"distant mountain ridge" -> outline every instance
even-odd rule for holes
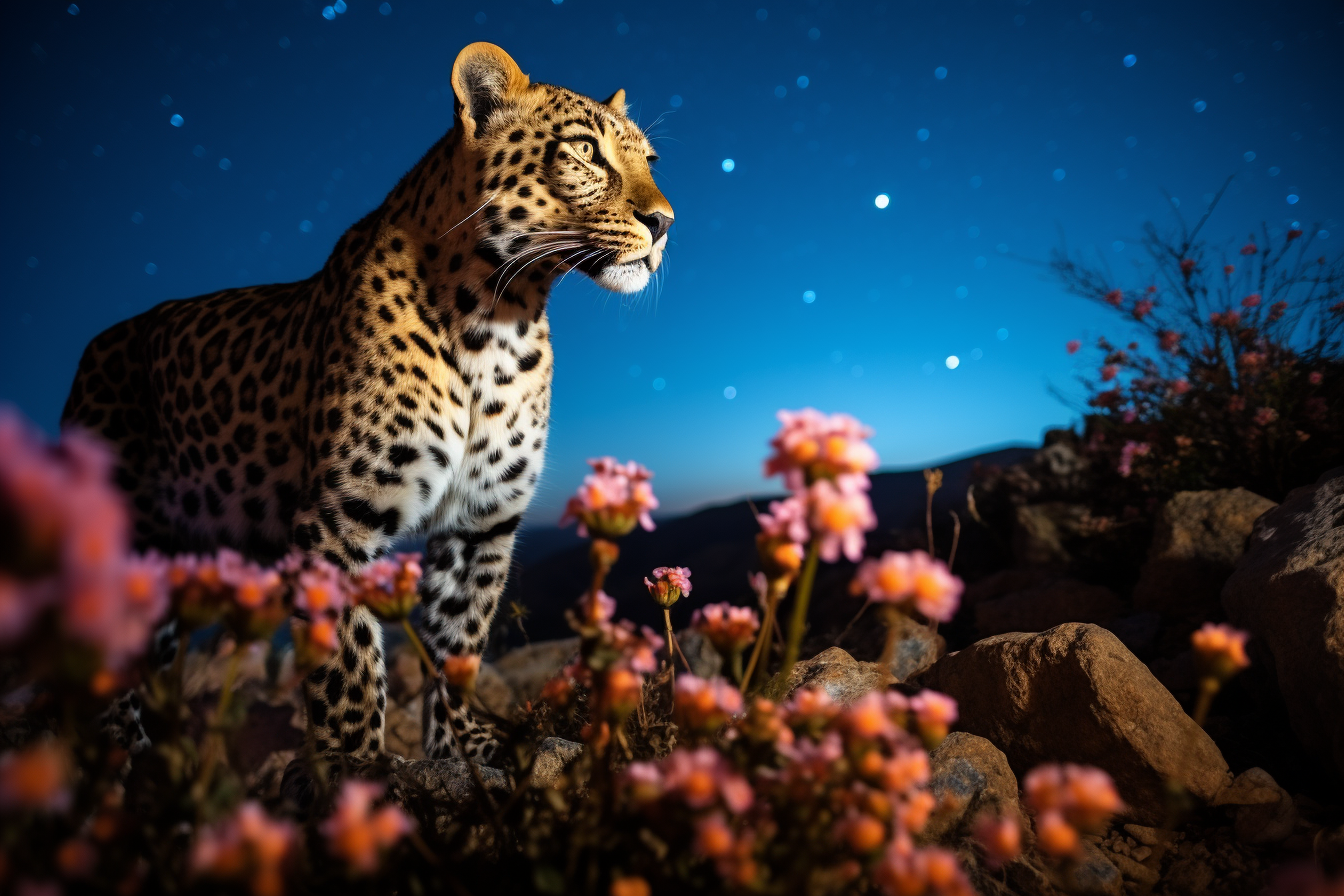
[[[705,508],[679,517],[659,521],[653,533],[637,529],[620,542],[621,556],[608,578],[605,590],[618,601],[618,616],[661,627],[661,613],[648,597],[641,580],[655,567],[672,565],[690,567],[694,588],[691,598],[673,607],[673,622],[679,628],[688,624],[693,608],[722,600],[743,604],[753,601],[746,576],[758,568],[753,541],[758,530],[748,499]],[[530,611],[524,623],[533,640],[569,635],[563,612],[582,592],[590,578],[586,539],[580,538],[573,528],[539,527],[520,531],[503,606],[506,611],[510,601],[519,602]],[[871,498],[878,522],[874,540],[898,530],[924,529],[925,483],[921,468],[872,474]],[[1031,456],[1036,446],[1010,446],[939,464],[944,474],[944,486],[935,498],[935,515],[940,523],[948,518],[948,510],[963,511],[971,475],[977,465],[1010,465]],[[749,499],[761,512],[782,493]],[[520,641],[516,626],[508,634],[510,641]]]

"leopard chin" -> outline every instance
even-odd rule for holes
[[[647,286],[651,273],[644,259],[622,264],[609,264],[591,276],[593,281],[602,287],[613,292],[630,294],[638,292]]]
[[[630,294],[638,292],[647,286],[652,274],[659,267],[666,244],[666,235],[657,240],[646,255],[627,262],[610,264],[590,274],[592,280],[600,286],[614,292]]]

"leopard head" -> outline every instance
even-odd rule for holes
[[[497,46],[484,42],[469,45],[459,55],[451,72],[463,151],[474,169],[480,231],[485,242],[509,265],[523,266],[558,254],[566,268],[578,268],[605,289],[627,293],[643,290],[661,263],[674,211],[654,182],[650,166],[657,157],[645,133],[628,117],[623,89],[602,103],[560,87],[530,82],[510,56]]]

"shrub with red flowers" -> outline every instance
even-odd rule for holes
[[[1070,292],[1115,310],[1136,333],[1132,340],[1095,339],[1095,373],[1081,376],[1087,394],[1082,439],[1085,456],[1093,462],[1093,494],[1117,506],[1142,507],[1177,491],[1240,486],[1277,500],[1295,486],[1310,482],[1344,453],[1344,255],[1329,253],[1318,237],[1319,228],[1263,229],[1242,243],[1214,244],[1200,235],[1217,199],[1194,228],[1181,221],[1175,234],[1163,234],[1151,222],[1145,229],[1146,260],[1121,281],[1105,264],[1060,250],[1052,257],[1052,271]],[[1070,355],[1079,349],[1078,339],[1067,344]]]

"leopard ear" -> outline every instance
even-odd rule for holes
[[[623,116],[627,114],[626,97],[624,89],[618,89],[611,97],[604,101],[604,105]]]
[[[465,132],[473,138],[479,137],[491,114],[509,98],[527,88],[530,82],[511,57],[499,47],[486,42],[479,42],[468,45],[460,52],[453,66],[451,80],[456,97],[456,104]]]

